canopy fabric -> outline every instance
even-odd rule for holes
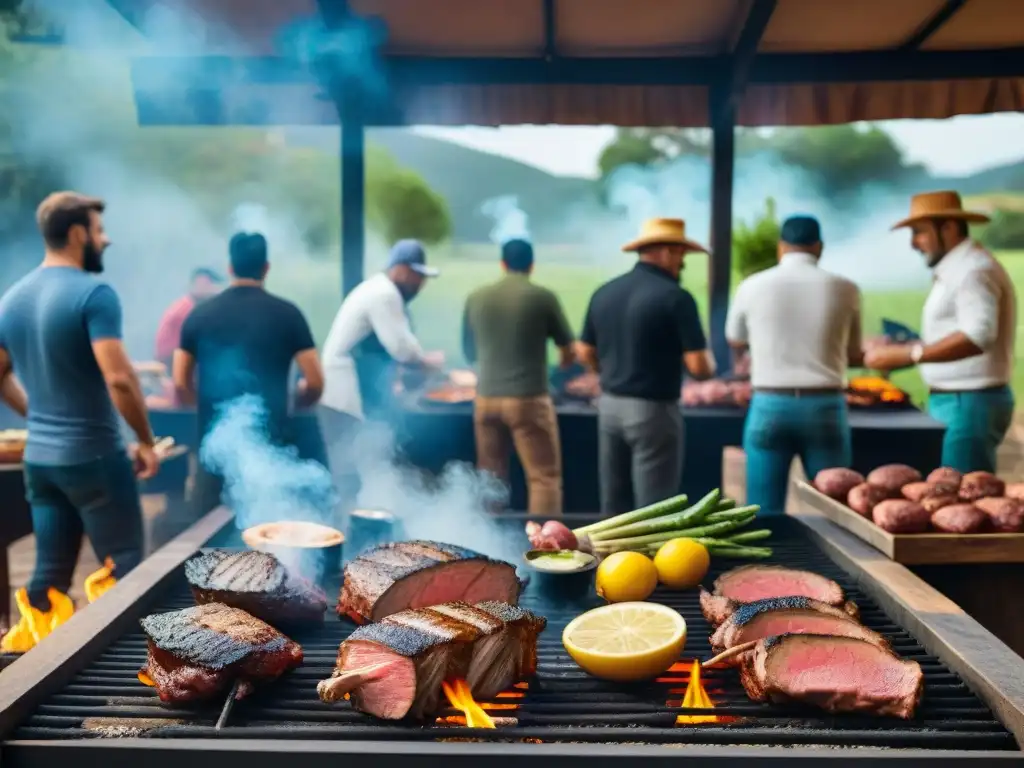
[[[822,78],[796,73],[792,82],[762,82],[757,64],[775,54],[876,53],[912,48],[926,52],[1024,49],[1024,0],[963,0],[951,13],[946,0],[778,0],[758,44],[748,86],[737,99],[737,122],[742,125],[807,125],[901,118],[943,118],[955,115],[1024,110],[1024,53],[1020,72],[939,80],[927,74],[890,82],[844,76],[845,83],[810,82]],[[542,0],[348,0],[352,13],[382,19],[388,34],[381,52],[387,61],[440,58],[465,61],[465,71],[472,72],[474,58],[539,63],[550,57],[600,61],[603,67],[620,58],[624,70],[636,59],[690,61],[696,73],[720,65],[737,47],[754,0],[554,0],[549,6]],[[394,100],[405,123],[446,125],[557,124],[611,124],[627,126],[701,126],[709,124],[708,86],[593,82],[518,82],[514,73],[500,83],[427,83],[409,77],[392,84]],[[326,0],[108,0],[141,29],[158,38],[161,6],[179,6],[207,25],[203,53],[239,56],[274,56],[278,51],[282,29],[299,19],[316,16]],[[179,54],[196,55],[195,44]],[[295,91],[296,83],[278,86]]]

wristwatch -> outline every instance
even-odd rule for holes
[[[924,352],[924,345],[920,343],[916,343],[911,348],[910,353],[910,357],[913,363],[916,365],[920,363]]]

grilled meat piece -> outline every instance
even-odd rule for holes
[[[301,647],[269,625],[240,609],[217,603],[210,603],[182,610],[143,617],[140,623],[148,638],[148,658],[139,675],[149,679],[156,688],[161,701],[176,704],[212,698],[228,690],[237,681],[241,682],[235,697],[239,699],[251,692],[253,684],[272,681],[302,663],[303,653]]]
[[[716,653],[749,642],[772,636],[786,634],[813,634],[856,637],[881,647],[888,647],[888,641],[881,635],[863,626],[843,610],[819,601],[804,597],[785,597],[757,601],[742,605],[718,627],[711,638],[712,649]],[[735,656],[728,660],[733,664],[739,664],[740,658]]]
[[[744,654],[741,669],[741,681],[749,697],[756,702],[770,701],[780,703],[798,701],[817,706],[830,713],[865,713],[911,719],[922,697],[924,682],[922,670],[916,662],[903,660],[887,649],[858,638],[808,634],[788,634],[759,640],[751,653]]]
[[[404,541],[372,548],[345,566],[344,582],[336,609],[339,616],[347,616],[358,623],[380,620],[399,611],[430,606],[452,601],[474,603],[490,600],[517,604],[521,585],[511,564],[491,559],[477,552],[446,544],[428,541]]]
[[[846,601],[845,593],[837,583],[818,574],[808,571],[791,569],[782,566],[748,565],[733,569],[723,574],[715,581],[713,594],[701,588],[700,603],[703,614],[713,627],[717,627],[731,615],[740,605],[766,599],[795,596],[810,598],[843,610],[854,619],[860,617],[856,604]]]
[[[445,679],[465,678],[475,698],[490,699],[519,679],[536,671],[536,637],[546,624],[546,620],[516,606],[491,602],[473,606],[458,601],[445,604],[395,613],[376,623],[358,628],[340,645],[333,677],[318,684],[318,693],[323,702],[335,702],[348,693],[355,709],[383,719],[421,718],[437,711],[441,704],[441,684]]]
[[[257,551],[236,551],[221,549],[205,549],[185,562],[184,570],[197,604],[220,603],[241,609],[256,617],[274,625],[307,624],[322,623],[328,603],[326,594],[311,582],[290,572],[273,554]]]

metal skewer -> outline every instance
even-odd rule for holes
[[[225,726],[229,718],[241,684],[241,680],[236,680],[231,689],[224,704],[219,717],[215,725],[215,730],[219,731]]]

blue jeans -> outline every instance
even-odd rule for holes
[[[794,457],[799,456],[808,477],[813,477],[820,470],[832,467],[848,467],[852,462],[852,443],[846,401],[841,393],[825,393],[800,396],[755,392],[745,421],[743,445],[746,456],[747,503],[761,505],[762,514],[775,515],[784,514],[790,467]]]
[[[929,413],[947,427],[943,441],[942,464],[962,472],[981,471],[996,472],[996,453],[1012,422],[1015,404],[1013,394],[1008,386],[979,391],[956,393],[932,393],[929,398]]]
[[[109,556],[115,563],[115,577],[120,578],[139,564],[143,555],[144,538],[141,505],[132,462],[123,451],[87,463],[65,466],[25,465],[24,472],[27,499],[31,507],[34,534],[36,539],[36,564],[27,590],[30,603],[39,610],[49,610],[48,588],[52,587],[65,594],[69,591],[79,554],[83,533],[88,537],[98,560],[102,563]]]

